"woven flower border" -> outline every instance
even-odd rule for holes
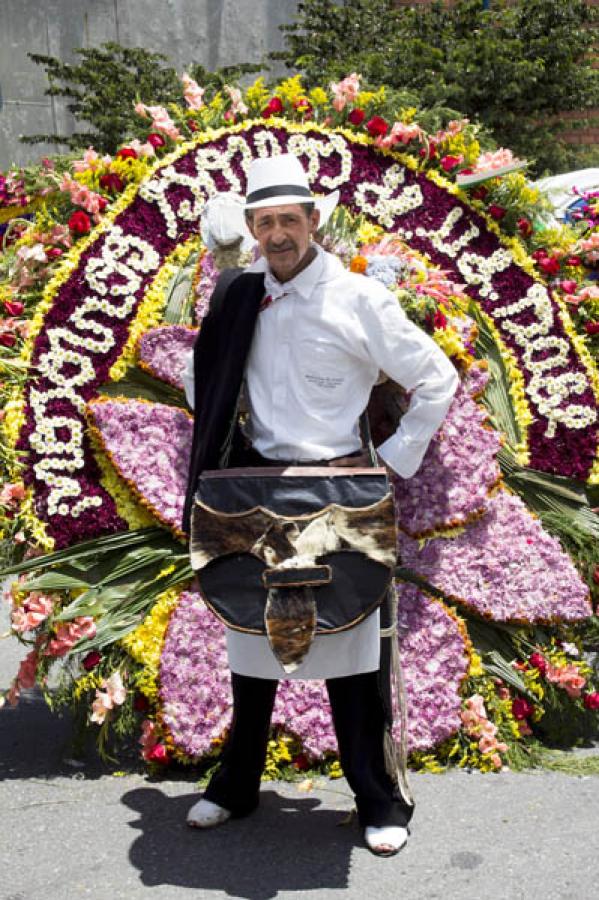
[[[416,171],[414,161],[374,147],[370,139],[322,128],[271,121],[246,123],[199,136],[162,161],[138,190],[127,190],[112,212],[90,236],[76,246],[47,289],[43,305],[45,314],[37,323],[30,361],[39,374],[27,384],[22,402],[10,415],[23,417],[17,448],[27,453],[26,482],[34,488],[36,511],[58,546],[125,527],[110,494],[102,487],[85,426],[85,404],[94,397],[127,347],[145,297],[178,246],[194,238],[206,198],[217,191],[244,191],[246,169],[253,157],[291,150],[307,162],[310,182],[317,192],[340,189],[342,203],[404,239],[466,284],[469,293],[493,323],[523,376],[527,403],[533,418],[526,437],[532,467],[588,480],[597,453],[597,386],[593,366],[576,340],[565,313],[521,257],[502,240],[493,224],[467,205],[457,189],[437,176]]]

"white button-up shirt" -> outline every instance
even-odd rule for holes
[[[246,370],[246,392],[250,417],[246,432],[256,450],[267,458],[299,461],[331,459],[351,453],[361,447],[358,422],[381,371],[411,393],[410,404],[395,433],[376,450],[388,466],[405,479],[417,472],[431,438],[445,417],[459,381],[454,368],[432,339],[408,319],[394,296],[378,281],[346,270],[337,258],[317,247],[315,259],[291,281],[281,284],[274,277],[262,257],[248,271],[265,273],[265,292],[270,301],[258,316]],[[378,617],[375,613],[350,632],[316,636],[307,657],[291,678],[329,678],[377,670],[379,663]],[[270,649],[267,638],[227,630],[229,661],[233,671],[265,678],[280,678],[284,673]],[[188,404],[193,407],[193,352],[188,353],[183,377]]]

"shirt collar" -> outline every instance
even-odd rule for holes
[[[270,270],[265,258],[261,257],[250,267],[249,272],[265,273],[265,291],[275,299],[286,294],[296,293],[306,300],[310,297],[317,283],[321,280],[325,267],[325,253],[318,244],[310,244],[316,251],[316,255],[309,265],[288,282],[280,283]]]

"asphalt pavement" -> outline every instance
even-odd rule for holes
[[[306,900],[555,900],[597,900],[599,896],[599,776],[574,777],[547,771],[485,775],[454,770],[442,775],[411,775],[417,805],[408,846],[392,859],[376,859],[363,845],[355,818],[351,818],[352,799],[345,781],[317,780],[312,787],[303,783],[264,783],[260,808],[253,816],[204,833],[185,826],[186,809],[200,796],[193,773],[185,770],[151,780],[130,756],[109,767],[89,753],[82,765],[72,758],[72,723],[49,712],[37,691],[27,692],[18,707],[0,709],[0,900],[73,900],[87,896],[96,900],[194,900],[232,897],[259,900],[302,898]],[[14,640],[0,641],[0,687],[7,687],[21,655]]]

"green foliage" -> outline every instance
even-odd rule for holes
[[[97,48],[80,48],[75,51],[81,60],[75,64],[64,63],[56,57],[28,53],[31,59],[45,68],[49,83],[45,95],[69,98],[67,107],[78,123],[87,123],[90,127],[85,131],[78,131],[71,135],[37,134],[23,137],[21,142],[32,144],[46,142],[62,144],[73,150],[85,148],[91,144],[100,152],[114,154],[125,137],[143,137],[147,132],[147,122],[133,114],[133,103],[140,101],[148,105],[166,105],[183,101],[182,86],[176,70],[170,66],[164,54],[151,52],[142,48],[129,48],[108,41]],[[228,82],[235,82],[245,73],[258,71],[260,66],[242,65],[222,68],[212,73],[199,64],[192,64],[188,69],[190,75],[207,89],[208,95],[215,92]]]
[[[599,104],[599,74],[591,65],[590,50],[597,35],[597,13],[582,0],[494,0],[487,11],[479,0],[460,0],[450,9],[437,2],[426,8],[398,8],[392,0],[306,0],[299,4],[296,23],[283,27],[287,50],[272,56],[303,72],[309,84],[327,83],[356,70],[369,83],[418,92],[421,105],[445,104],[490,127],[498,143],[513,149],[519,155],[536,160],[536,172],[562,170],[577,164],[578,156],[586,164],[597,164],[599,153],[588,148],[569,146],[558,138],[564,127],[556,118],[564,111],[589,109]]]

